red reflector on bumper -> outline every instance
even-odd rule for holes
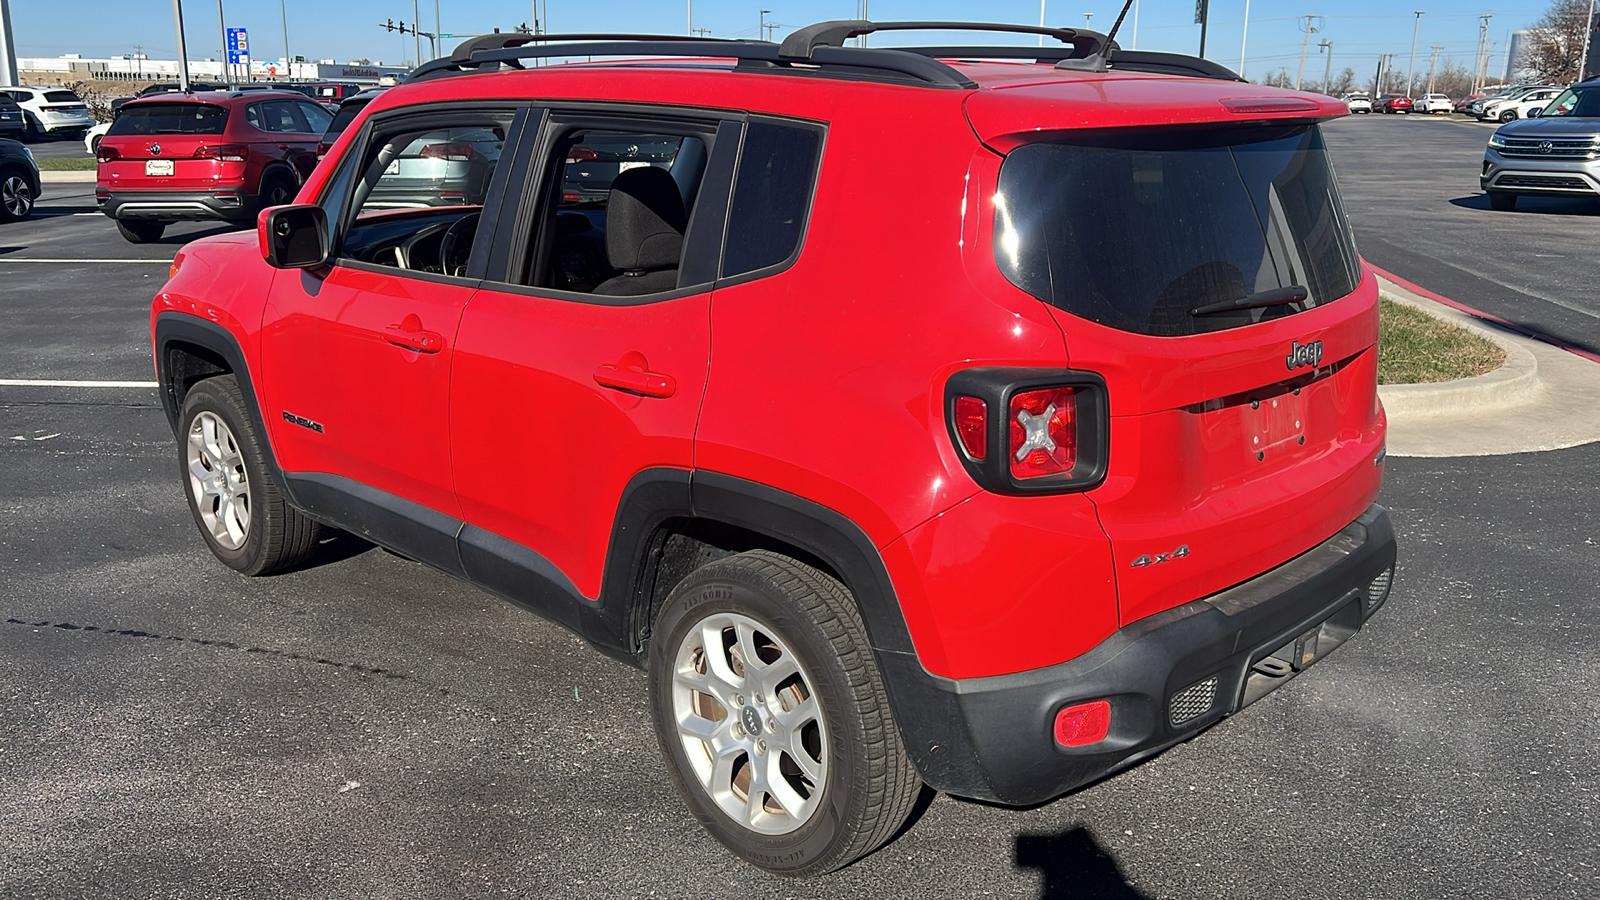
[[[1054,726],[1055,741],[1064,746],[1082,746],[1099,742],[1108,735],[1110,720],[1110,707],[1108,701],[1100,700],[1061,709],[1056,716]]]

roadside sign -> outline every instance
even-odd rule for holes
[[[250,57],[246,28],[226,28],[227,52],[227,63],[236,65],[249,63]]]

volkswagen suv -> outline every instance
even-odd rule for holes
[[[825,21],[775,42],[491,35],[465,44],[380,96],[343,132],[293,204],[264,210],[256,233],[208,237],[181,249],[150,313],[156,372],[199,536],[223,564],[251,576],[309,563],[322,528],[344,529],[542,614],[645,672],[666,767],[694,818],[742,859],[783,875],[813,875],[847,864],[893,837],[925,787],[1003,804],[1040,804],[1183,741],[1295,679],[1357,633],[1389,596],[1396,540],[1379,505],[1386,421],[1376,395],[1377,283],[1355,251],[1319,126],[1348,112],[1335,98],[1252,85],[1204,59],[1124,50],[1097,32],[969,23],[960,28],[1049,37],[1050,47],[849,47],[852,37],[955,25]],[[390,203],[383,180],[421,144],[471,131],[496,146],[484,193],[451,205]]]
[[[1570,196],[1600,199],[1600,78],[1574,85],[1556,95],[1544,108],[1532,110],[1532,117],[1508,122],[1496,129],[1486,146],[1479,185],[1487,194],[1493,210],[1513,210],[1520,195]]]

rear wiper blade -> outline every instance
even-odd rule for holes
[[[1309,295],[1306,287],[1297,284],[1258,292],[1234,299],[1215,302],[1192,309],[1189,314],[1197,316],[1237,310],[1284,305],[1301,302],[1307,299]]]

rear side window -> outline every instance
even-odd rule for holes
[[[802,238],[813,189],[822,139],[819,129],[756,120],[747,126],[733,193],[723,259],[723,277],[729,277],[783,263],[795,253]]]
[[[83,103],[82,99],[72,91],[61,90],[59,91],[51,91],[45,92],[44,97],[45,102],[54,103]]]
[[[247,121],[253,126],[261,130],[274,133],[305,133],[307,129],[305,124],[300,118],[295,101],[276,100],[252,105],[247,109]]]
[[[1003,165],[996,200],[996,257],[1007,277],[1021,289],[1074,315],[1126,331],[1163,336],[1188,335],[1251,324],[1335,300],[1353,291],[1359,280],[1359,262],[1319,131],[1314,125],[1153,133],[1076,142],[1029,144],[1011,152]],[[1308,297],[1302,302],[1193,316],[1195,308],[1301,286]]]
[[[175,102],[171,103],[143,103],[123,106],[107,133],[109,136],[132,135],[192,134],[222,134],[229,115],[227,108],[208,104]]]

